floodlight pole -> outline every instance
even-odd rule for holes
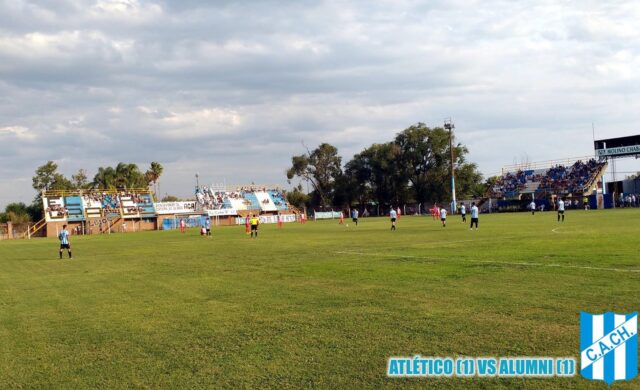
[[[451,119],[451,118],[446,119],[444,124],[444,128],[449,131],[450,160],[451,162],[451,186],[452,200],[451,209],[452,213],[456,213],[457,209],[456,200],[455,181],[454,164],[454,154],[452,140],[452,129],[456,128]]]
[[[196,182],[196,188],[199,189],[199,174],[197,173],[195,174]]]

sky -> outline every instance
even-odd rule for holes
[[[185,197],[192,195],[196,172],[201,184],[225,182],[229,184],[261,183],[287,186],[285,172],[293,156],[326,141],[338,147],[344,163],[370,144],[390,141],[400,131],[420,121],[434,128],[450,117],[456,125],[457,140],[469,148],[469,157],[486,177],[515,162],[552,160],[593,155],[593,135],[603,138],[640,134],[640,1],[549,1],[451,0],[315,1],[79,0],[38,1],[0,0],[0,208],[14,200],[29,202],[36,195],[30,184],[35,168],[52,159],[68,177],[83,167],[92,178],[99,166],[114,166],[120,161],[137,163],[144,171],[151,161],[159,161],[165,168],[159,192]],[[640,170],[639,160],[629,159],[617,163],[618,174]]]

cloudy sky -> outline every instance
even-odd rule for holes
[[[32,200],[31,176],[38,165],[54,159],[67,176],[84,167],[92,177],[98,167],[123,161],[139,163],[144,169],[154,159],[166,166],[160,191],[185,197],[191,194],[196,171],[204,182],[286,184],[284,173],[292,155],[303,151],[302,141],[311,147],[325,141],[337,145],[345,161],[370,143],[389,141],[397,132],[419,121],[435,127],[451,116],[456,124],[459,141],[469,146],[471,158],[485,175],[496,174],[502,166],[524,159],[534,161],[592,155],[592,122],[598,138],[640,134],[640,4],[636,1],[537,1],[451,0],[323,1],[71,0],[47,1],[0,0],[0,207],[13,200]],[[618,164],[619,171],[640,170],[637,159]]]

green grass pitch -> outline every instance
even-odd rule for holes
[[[361,219],[360,226],[341,226],[335,221],[288,224],[281,231],[272,225],[262,225],[259,239],[249,240],[242,227],[214,228],[211,240],[198,235],[197,230],[120,234],[72,238],[74,260],[57,260],[57,240],[0,241],[0,388],[309,388],[367,388],[604,389],[606,385],[580,378],[475,379],[386,378],[386,364],[389,356],[526,356],[579,357],[579,311],[629,313],[640,309],[640,209],[603,211],[568,211],[566,222],[557,224],[555,212],[481,215],[479,231],[471,231],[453,215],[444,229],[429,217],[401,216],[396,233],[389,231],[389,220],[380,218]],[[615,389],[640,389],[640,377],[629,383],[616,382]]]

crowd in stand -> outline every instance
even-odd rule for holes
[[[271,196],[275,205],[278,206],[286,206],[287,202],[285,197],[283,193],[279,191],[270,191],[269,193]]]
[[[559,165],[548,170],[546,175],[542,178],[539,189],[547,192],[562,193],[560,192],[573,193],[581,193],[585,191],[585,187],[593,176],[602,165],[604,163],[598,163],[594,158],[585,163],[579,160],[574,163],[571,167],[567,167]]]
[[[585,163],[579,160],[569,167],[561,165],[557,165],[547,170],[545,175],[535,174],[533,170],[525,171],[520,170],[514,173],[508,172],[500,178],[493,189],[496,196],[515,196],[526,187],[527,182],[539,182],[536,192],[563,193],[580,193],[584,192],[597,171],[601,168],[604,163],[599,163],[595,159],[591,159]]]
[[[283,206],[287,205],[284,195],[280,190],[268,189],[266,187],[246,186],[237,188],[236,191],[216,191],[206,186],[196,189],[196,199],[201,206],[206,209],[219,209],[224,208],[225,200],[238,200],[242,201],[244,205],[250,207],[253,203],[245,197],[248,194],[253,194],[257,192],[264,192],[269,194],[276,206]],[[260,202],[264,205],[268,205],[270,203],[269,199],[265,199]]]
[[[47,207],[46,212],[53,218],[60,218],[64,217],[68,215],[68,212],[64,206],[56,204],[52,204]]]

